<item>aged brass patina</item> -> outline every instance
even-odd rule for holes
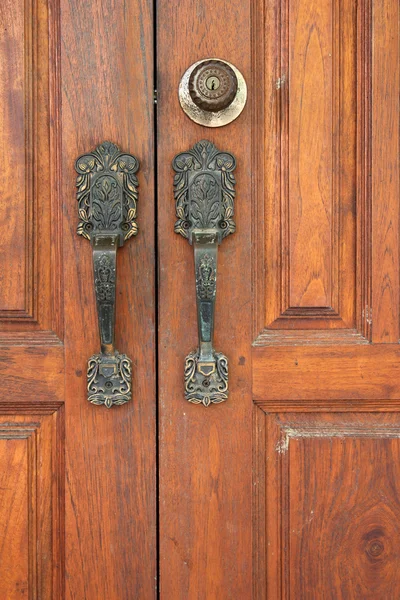
[[[247,88],[245,80],[240,71],[232,64],[227,61],[216,58],[211,58],[198,61],[190,66],[182,76],[179,86],[179,99],[182,109],[191,120],[201,125],[209,127],[219,127],[229,124],[239,116],[245,107],[247,96]]]
[[[79,218],[77,233],[91,241],[93,252],[94,279],[101,346],[101,352],[92,356],[88,362],[88,399],[92,404],[110,406],[123,404],[131,399],[131,360],[124,354],[120,354],[114,347],[115,327],[116,274],[116,252],[129,238],[137,234],[138,230],[136,223],[136,207],[138,196],[138,184],[136,173],[139,167],[139,162],[134,156],[121,152],[117,146],[110,142],[104,142],[90,153],[81,156],[76,160],[75,168],[78,174],[76,181]]]
[[[219,60],[208,60],[200,63],[192,72],[189,79],[189,93],[194,103],[201,108],[207,111],[215,112],[226,109],[233,101],[236,95],[238,87],[238,80],[234,71],[229,64]]]
[[[176,156],[173,162],[175,172],[174,187],[177,221],[175,225],[175,232],[185,237],[194,248],[195,275],[199,347],[185,358],[185,398],[190,402],[207,406],[225,401],[228,397],[228,358],[213,349],[213,340],[215,305],[217,282],[217,262],[218,246],[225,237],[235,231],[234,214],[235,180],[233,173],[236,165],[234,155],[219,151],[210,141],[202,140],[191,149]]]

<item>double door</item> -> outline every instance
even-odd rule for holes
[[[0,418],[0,597],[80,600],[215,599],[399,598],[399,406],[399,363],[399,6],[396,0],[244,0],[230,2],[199,0],[3,0],[1,5],[0,118],[1,153]],[[227,61],[242,74],[247,85],[247,102],[239,117],[218,128],[200,124],[183,112],[177,91],[186,70],[203,58]],[[203,197],[216,185],[219,202],[235,211],[194,230],[188,214],[198,172],[203,178]],[[203,389],[190,398],[190,386],[211,385],[207,354],[201,371],[185,358],[200,346],[207,351],[215,314],[213,348],[227,356],[228,376],[222,364],[219,402]],[[112,200],[114,182],[125,211],[124,229],[110,236],[112,213],[101,236],[92,224],[94,187]],[[104,383],[116,373],[115,348],[129,359],[118,404]],[[104,156],[75,163],[108,141],[122,152],[108,163],[107,180],[101,181]],[[104,389],[91,391],[88,358],[106,354],[106,365],[95,364]],[[193,158],[193,147],[209,156],[218,149],[222,163]],[[93,265],[93,256],[106,246],[110,262]],[[186,186],[184,211],[179,214],[180,181]],[[207,85],[210,92],[223,82],[211,72]],[[183,218],[190,223],[178,233],[176,223]],[[212,313],[201,313],[204,298]],[[109,302],[115,297],[115,322]],[[186,163],[173,160],[186,152]]]

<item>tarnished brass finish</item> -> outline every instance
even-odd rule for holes
[[[233,70],[228,64],[218,60],[210,60],[201,63],[193,70],[189,79],[189,92],[194,103],[201,108],[207,111],[217,112],[226,108],[231,104],[235,97],[237,92],[238,84],[237,76]]]
[[[174,181],[177,220],[174,231],[185,237],[194,248],[195,275],[199,348],[187,355],[185,365],[185,398],[190,402],[207,406],[225,401],[228,397],[228,360],[225,355],[214,350],[213,341],[215,306],[217,283],[217,262],[218,246],[225,237],[235,231],[234,214],[235,180],[233,173],[236,165],[234,155],[219,151],[210,141],[202,140],[191,149],[176,156],[173,162],[173,167],[176,173]]]
[[[183,75],[179,86],[179,100],[183,110],[191,120],[201,125],[209,127],[220,127],[228,124],[238,117],[246,104],[247,94],[247,87],[243,76],[233,64],[217,58],[210,58],[193,63]]]
[[[117,146],[110,142],[103,142],[93,152],[81,156],[76,160],[75,169],[78,174],[76,182],[79,218],[77,233],[90,240],[93,248],[94,279],[101,347],[101,352],[91,357],[88,362],[88,399],[92,404],[110,406],[123,404],[131,399],[131,360],[124,354],[120,354],[114,347],[115,327],[116,274],[116,256],[117,248],[123,245],[126,240],[138,233],[136,222],[136,205],[138,197],[138,184],[136,173],[139,167],[139,162],[134,156],[121,152]]]

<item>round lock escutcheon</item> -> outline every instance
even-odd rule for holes
[[[246,104],[247,94],[247,86],[241,73],[233,64],[218,58],[211,58],[201,60],[191,65],[184,74],[179,84],[179,99],[182,109],[190,119],[199,124],[209,127],[218,127],[226,125],[238,117]]]

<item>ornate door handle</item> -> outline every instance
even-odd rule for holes
[[[131,399],[131,360],[124,354],[120,354],[114,347],[115,327],[116,274],[116,256],[117,248],[123,245],[126,240],[137,234],[138,229],[135,221],[138,183],[136,173],[139,167],[139,162],[134,156],[121,152],[117,146],[110,142],[104,142],[90,153],[81,156],[76,160],[75,168],[78,174],[76,182],[79,218],[77,233],[90,240],[93,250],[94,279],[101,347],[101,352],[92,356],[88,362],[87,379],[88,399],[91,403],[109,408],[114,405],[121,405]]]
[[[210,141],[202,140],[191,149],[176,156],[173,161],[173,167],[176,173],[174,181],[177,221],[175,225],[175,232],[185,237],[194,248],[197,311],[199,348],[187,355],[185,365],[185,398],[190,402],[206,406],[224,401],[228,398],[228,358],[223,354],[215,351],[213,347],[213,339],[217,275],[217,262],[218,246],[225,237],[235,231],[234,214],[235,179],[233,173],[236,165],[234,155],[219,151]]]

